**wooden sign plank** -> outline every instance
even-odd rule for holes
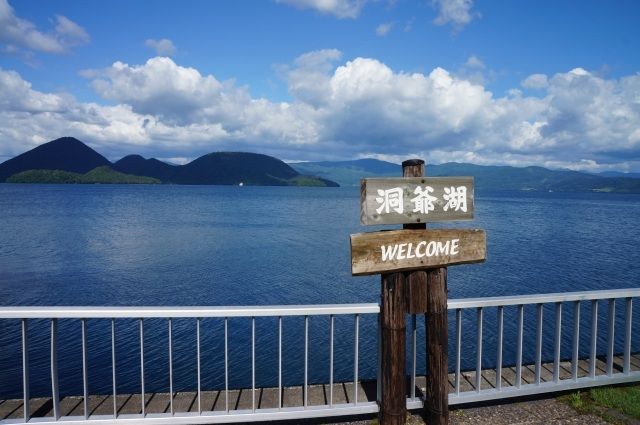
[[[474,229],[423,229],[419,230],[403,230],[362,233],[350,235],[351,243],[352,275],[364,275],[440,267],[449,265],[481,262],[486,259],[486,235],[484,230]]]
[[[474,182],[473,177],[417,177],[415,178],[373,178],[361,180],[361,224],[368,225],[419,223],[458,220],[472,220],[474,210]]]

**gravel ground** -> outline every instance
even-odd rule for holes
[[[450,425],[481,425],[485,424],[494,425],[563,425],[567,424],[602,425],[609,424],[596,416],[580,414],[570,407],[553,399],[544,399],[489,406],[457,409],[450,411]],[[303,421],[298,423],[306,425],[313,424],[352,425],[377,425],[378,421],[374,418],[366,418],[346,422],[314,421]],[[415,414],[408,417],[407,425],[425,425],[426,423],[421,416]],[[291,424],[296,422],[286,422]]]

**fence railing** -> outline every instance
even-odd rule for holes
[[[239,422],[251,421],[297,419],[341,415],[350,415],[377,412],[378,408],[375,401],[359,401],[358,388],[359,341],[360,316],[380,312],[377,304],[260,306],[254,307],[0,307],[0,319],[19,319],[21,324],[23,408],[23,422],[34,420],[40,423],[63,421],[81,421],[98,420],[102,422],[112,420],[122,423],[149,422],[190,423]],[[83,407],[81,416],[62,416],[60,406],[60,391],[58,381],[58,319],[77,319],[81,324]],[[87,319],[106,319],[111,321],[112,415],[90,415],[89,399],[87,333]],[[164,413],[150,413],[146,411],[145,382],[145,319],[166,319],[167,333],[168,371],[170,401],[168,411]],[[138,414],[119,414],[117,387],[116,336],[116,322],[120,319],[134,319],[138,321],[139,337],[140,405]],[[173,320],[179,318],[189,318],[195,321],[195,336],[197,371],[196,380],[196,412],[178,412],[174,408]],[[224,398],[223,409],[216,411],[205,411],[202,406],[200,322],[206,318],[216,318],[224,322],[224,389],[220,392]],[[50,321],[50,375],[53,415],[45,418],[31,418],[30,401],[29,321],[33,319],[46,319]],[[251,401],[247,408],[231,408],[229,401],[229,318],[240,318],[251,319]],[[256,397],[256,317],[277,317],[278,390],[276,407],[258,408]],[[304,383],[302,389],[302,403],[298,406],[283,406],[283,320],[284,316],[301,316],[304,321],[303,347],[286,347],[287,350],[304,350]],[[310,316],[329,316],[329,396],[326,404],[310,404],[308,375],[309,367],[309,320]],[[353,393],[348,402],[335,402],[333,392],[334,348],[334,322],[335,316],[354,316],[354,348]]]
[[[379,388],[376,396],[363,397],[359,374],[361,329],[361,317],[376,318],[379,312],[378,304],[264,306],[250,307],[0,307],[0,321],[15,320],[19,324],[15,337],[20,339],[21,351],[15,350],[14,356],[21,356],[22,418],[1,420],[0,424],[29,422],[54,423],[61,421],[119,423],[213,423],[295,419],[373,413],[378,411]],[[460,404],[640,380],[640,365],[633,357],[632,345],[634,317],[633,301],[640,296],[640,288],[520,296],[449,300],[453,347],[450,404]],[[111,406],[109,414],[92,414],[89,389],[88,320],[101,319],[110,327]],[[80,322],[80,337],[72,341],[81,350],[82,406],[72,415],[63,415],[60,405],[60,387],[58,381],[59,351],[59,320]],[[146,362],[145,323],[151,319],[162,322],[168,339],[160,343],[168,356],[167,376],[170,396],[167,410],[160,413],[148,411],[146,404],[145,366]],[[174,407],[174,322],[187,319],[193,325],[196,362],[195,407],[184,411]],[[122,403],[118,398],[117,325],[120,321],[137,321],[134,333],[126,336],[139,344],[139,373],[138,377],[140,392],[140,404],[136,414],[121,413]],[[30,323],[47,321],[47,336],[50,391],[53,414],[47,417],[32,417],[30,386]],[[204,406],[201,378],[201,321],[219,320],[223,335],[222,347],[224,388],[218,392],[219,408],[211,410]],[[250,364],[251,388],[245,388],[251,396],[243,406],[231,406],[229,396],[236,388],[230,388],[230,359],[229,342],[238,336],[229,334],[229,321],[235,317],[250,321]],[[256,348],[260,338],[256,336],[256,318],[270,317],[276,328],[274,333],[277,356],[277,385],[273,389],[276,395],[273,406],[266,407],[259,401],[256,380]],[[325,316],[328,351],[329,386],[324,402],[309,402],[310,317]],[[351,348],[353,352],[352,386],[348,397],[337,400],[334,396],[334,351],[335,318],[353,317]],[[299,350],[303,358],[303,383],[298,405],[283,402],[283,351]],[[417,317],[412,315],[408,329],[410,345],[408,377],[411,383],[406,406],[413,409],[422,407],[424,402],[417,365]],[[283,317],[297,316],[304,322],[299,346],[289,347],[283,345]],[[464,354],[475,350],[475,369],[463,366]],[[515,347],[515,361],[505,362],[505,344]],[[542,337],[552,324],[553,332],[552,344]],[[525,356],[525,351],[533,351],[524,344],[526,340],[534,342],[533,356]],[[552,312],[554,321],[544,321],[545,313]],[[580,344],[581,336],[589,335],[588,344]],[[376,341],[375,335],[367,334],[367,341]],[[509,327],[513,332],[505,332],[505,315]],[[605,333],[599,328],[602,321],[606,322]],[[562,356],[563,348],[570,352],[570,356]],[[621,329],[621,335],[616,339],[616,329]],[[523,338],[527,332],[535,338]],[[496,327],[487,327],[488,321]]]
[[[633,324],[633,299],[640,297],[640,288],[498,297],[460,299],[448,300],[448,310],[455,313],[455,335],[450,335],[449,339],[455,336],[455,370],[449,400],[449,405],[491,400],[636,381],[640,380],[640,367],[631,368]],[[535,317],[526,317],[530,324],[535,323],[535,355],[533,376],[529,376],[529,383],[524,382],[523,345],[525,326],[525,306],[535,307]],[[548,373],[543,356],[543,331],[545,306],[553,307],[554,313],[552,371]],[[505,340],[504,319],[506,309],[510,309],[516,330],[513,340],[508,341],[515,346],[515,364],[504,366],[503,357]],[[416,320],[413,316],[411,334],[412,359],[411,384],[412,392],[408,398],[407,407],[418,408],[424,404],[422,398],[416,396]],[[561,355],[563,338],[563,307],[571,308],[571,356],[567,360]],[[490,347],[484,346],[485,311],[495,308],[495,346]],[[475,345],[467,348],[463,343],[463,314],[468,311],[475,313],[475,326],[471,326],[471,332],[475,332]],[[585,310],[589,313],[589,351],[587,360],[580,357],[580,336],[584,326],[580,313]],[[616,351],[616,303],[624,305],[622,356]],[[462,352],[475,348],[475,369],[464,374],[461,365]],[[606,340],[606,355],[604,364],[599,368],[598,342]],[[483,355],[489,351],[495,353],[495,362],[488,367],[483,367]],[[606,339],[602,338],[598,322],[606,318]],[[510,374],[510,384],[506,383],[504,373],[507,369]],[[606,303],[606,316],[601,314],[601,306]]]

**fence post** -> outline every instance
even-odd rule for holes
[[[425,415],[430,425],[448,424],[449,413],[448,408],[448,328],[447,305],[447,267],[427,270],[427,312],[425,318],[425,324],[427,332],[427,381],[425,407]]]
[[[405,298],[404,289],[405,279],[403,273],[388,273],[381,276],[381,306],[380,319],[381,339],[380,343],[381,347],[381,405],[379,418],[382,425],[401,425],[405,423],[406,413],[405,341]]]
[[[421,314],[426,312],[427,298],[427,273],[423,270],[417,270],[405,274],[406,278],[405,288],[406,294],[406,305],[408,314]],[[402,162],[403,177],[422,177],[425,175],[424,170],[424,161],[419,159],[412,159]],[[403,225],[403,229],[426,229],[426,223],[411,223]]]
[[[424,415],[429,424],[448,424],[448,335],[447,300],[447,267],[443,267],[406,273],[407,313],[412,314],[426,313],[425,322],[427,337],[427,381],[425,407]],[[424,160],[413,159],[402,162],[403,177],[425,177]],[[403,229],[426,229],[426,223],[403,224]]]
[[[381,340],[381,395],[380,424],[385,425],[404,424],[406,419],[406,378],[405,367],[406,351],[405,347],[406,335],[405,313],[415,314],[426,311],[426,274],[423,270],[409,273],[389,273],[381,275],[381,312],[380,316]],[[402,162],[403,177],[419,177],[424,175],[424,161],[417,159]],[[404,224],[403,229],[423,229],[427,226],[422,223]]]

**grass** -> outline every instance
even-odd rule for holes
[[[586,414],[591,414],[599,416],[608,422],[615,424],[624,424],[629,423],[631,419],[640,420],[640,384],[635,386],[613,387],[606,387],[594,388],[586,392],[576,392],[560,398],[560,400],[568,404],[579,412]]]
[[[640,386],[633,386],[631,387],[618,387],[596,388],[591,390],[590,394],[595,403],[599,405],[617,410],[630,417],[640,420]]]

